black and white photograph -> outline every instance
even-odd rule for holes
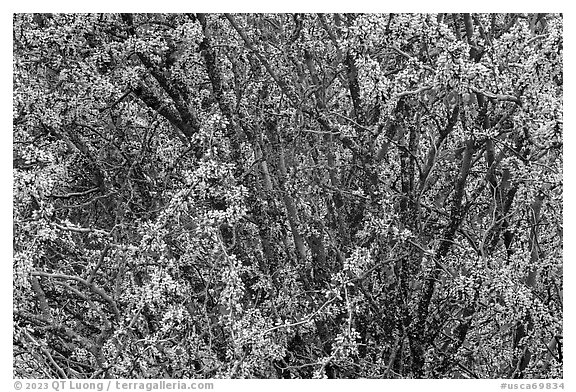
[[[210,379],[237,379],[526,380],[540,380],[542,389],[564,390],[563,260],[563,13],[12,13],[12,223],[12,297],[12,377],[26,390],[25,379],[71,380],[59,390],[89,390],[99,380],[172,380],[156,389],[211,389]]]

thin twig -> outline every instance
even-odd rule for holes
[[[85,191],[68,193],[69,194],[54,194],[48,196],[50,197],[64,199],[68,199],[74,197],[78,197],[85,196],[98,191],[100,188],[96,187]]]
[[[87,228],[71,226],[65,226],[57,224],[55,224],[56,227],[61,230],[70,231],[80,233],[93,233],[107,235],[107,236],[111,235],[110,232],[100,229]]]
[[[417,62],[422,68],[431,72],[434,73],[435,71],[433,68],[420,62],[419,60],[409,54],[394,46],[390,47],[392,49],[399,54],[409,59],[409,60],[413,60]]]
[[[396,96],[397,98],[401,98],[405,96],[411,95],[415,95],[431,89],[433,87],[431,86],[424,86],[415,90],[411,90],[402,92],[397,94]]]
[[[272,327],[262,332],[263,336],[275,330],[283,328],[290,328],[305,324],[311,321],[326,307],[331,303],[335,301],[339,297],[333,297],[327,301],[314,312],[303,319],[297,322],[292,323],[288,324],[284,324]]]

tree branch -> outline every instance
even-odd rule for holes
[[[264,66],[270,75],[282,91],[294,104],[297,100],[293,93],[289,89],[287,83],[279,77],[269,63],[261,54],[256,48],[253,43],[243,30],[238,24],[233,16],[229,13],[225,13],[225,16],[233,27],[238,33],[245,43],[249,50],[253,52]]]
[[[98,288],[95,284],[77,276],[68,275],[62,274],[52,274],[40,271],[32,271],[32,276],[39,276],[52,278],[56,279],[73,280],[82,284],[91,289],[94,293],[98,295],[102,298],[109,303],[117,319],[120,319],[120,313],[117,307],[116,303],[113,298],[108,295],[105,291],[100,288]]]
[[[472,87],[470,87],[471,91],[484,96],[489,99],[500,101],[507,101],[516,103],[518,106],[522,106],[523,104],[521,100],[517,97],[511,95],[501,94],[496,94],[480,90],[476,88]]]

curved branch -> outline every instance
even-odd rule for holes
[[[109,303],[117,319],[120,319],[120,313],[117,307],[116,303],[113,298],[108,295],[104,290],[96,286],[95,284],[77,276],[68,275],[62,274],[53,274],[40,271],[32,271],[31,276],[39,276],[57,279],[72,280],[82,284],[91,289],[94,293],[98,295],[102,298]]]

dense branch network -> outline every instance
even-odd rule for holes
[[[83,378],[562,378],[562,197],[563,67],[562,15],[549,14],[15,14],[13,27],[14,47],[13,161],[14,165],[14,371],[16,377]]]

